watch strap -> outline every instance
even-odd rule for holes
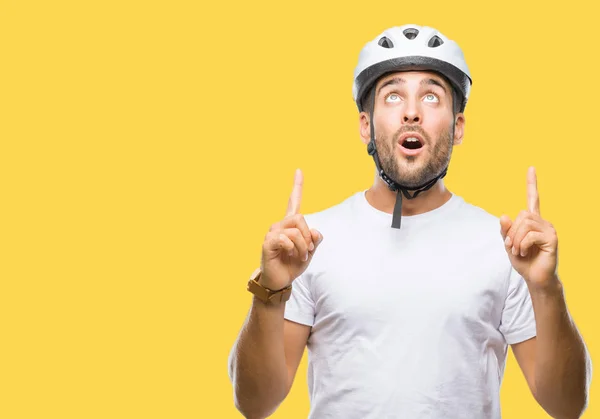
[[[261,285],[258,282],[261,273],[259,267],[253,274],[249,280],[247,284],[247,290],[253,294],[263,302],[266,303],[272,302],[276,302],[280,303],[289,300],[290,296],[291,296],[292,286],[291,284],[281,289],[277,290],[272,290]]]

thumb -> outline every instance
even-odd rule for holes
[[[313,228],[314,229],[310,229],[310,231],[313,243],[314,243],[315,247],[312,252],[308,251],[310,255],[314,254],[316,250],[321,243],[323,239],[323,235],[317,230]]]
[[[323,237],[321,233],[317,230],[313,228],[310,231],[313,242],[315,242],[316,245],[321,243],[321,242],[323,239]]]
[[[502,215],[500,218],[501,232],[502,238],[505,240],[508,232],[511,226],[512,226],[512,222],[510,218],[506,215]]]

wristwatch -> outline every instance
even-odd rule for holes
[[[260,268],[257,268],[253,273],[250,278],[247,284],[247,290],[253,294],[258,298],[265,303],[274,302],[285,302],[290,298],[292,289],[292,284],[288,285],[288,286],[279,290],[272,290],[268,288],[262,286],[258,281],[262,272]]]

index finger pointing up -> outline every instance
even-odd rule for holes
[[[288,203],[288,207],[286,212],[286,216],[294,215],[298,213],[300,209],[300,205],[301,201],[303,184],[303,176],[301,170],[297,169],[295,173],[294,186]]]
[[[536,173],[534,167],[530,167],[528,172],[527,181],[528,208],[530,212],[540,215],[540,211],[539,196],[537,188],[537,178]]]

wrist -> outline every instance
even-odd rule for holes
[[[261,281],[262,273],[260,267],[254,271],[247,284],[247,290],[254,295],[254,299],[260,300],[263,304],[277,304],[275,305],[283,304],[290,298],[292,289],[291,284],[285,287],[278,289],[273,289],[264,285],[266,281]]]
[[[267,301],[262,300],[262,299],[253,294],[252,303],[254,307],[258,307],[264,310],[269,311],[278,311],[283,309],[286,305],[286,301],[284,300],[274,298]]]
[[[263,273],[260,273],[256,279],[255,279],[257,283],[263,287],[268,289],[274,292],[279,291],[285,289],[288,285],[281,287],[283,286],[277,285],[272,285],[275,284],[280,284],[283,282],[281,281],[275,281]]]
[[[542,283],[535,284],[529,283],[528,286],[530,293],[533,297],[561,297],[563,294],[563,285],[557,275],[554,275],[552,278]]]

